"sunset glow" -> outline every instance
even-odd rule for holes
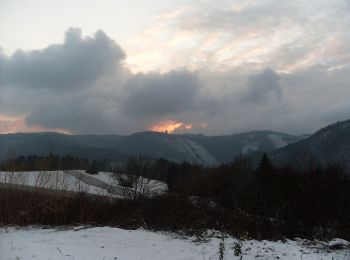
[[[56,132],[66,134],[73,134],[73,132],[66,129],[58,128],[46,128],[41,126],[35,125],[28,126],[25,121],[25,116],[11,116],[0,114],[0,134],[5,134],[21,132]]]
[[[299,134],[311,133],[328,124],[348,118],[350,111],[349,92],[350,72],[350,34],[348,29],[350,22],[350,0],[337,0],[283,1],[271,0],[255,1],[231,0],[215,1],[194,0],[186,1],[135,0],[125,1],[85,1],[79,0],[43,1],[0,0],[0,68],[0,133],[50,131],[81,134],[130,134],[147,130],[180,134],[187,133],[202,133],[206,135],[220,135],[263,129]]]
[[[187,130],[192,129],[193,126],[190,124],[186,124],[182,122],[174,121],[170,120],[168,121],[164,121],[158,124],[151,127],[150,129],[151,131],[162,132],[172,133],[177,130]]]

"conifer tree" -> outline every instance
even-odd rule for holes
[[[259,163],[259,165],[258,169],[259,173],[264,174],[262,175],[271,174],[273,171],[273,166],[271,162],[266,153],[263,153],[263,155]]]

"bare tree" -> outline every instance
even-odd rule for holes
[[[120,173],[117,173],[113,176],[120,186],[124,187],[123,191],[123,195],[128,198],[133,199],[141,199],[152,195],[153,192],[162,184],[158,181],[148,178],[150,169],[150,165],[151,163],[149,159],[143,156],[138,157],[130,158],[126,164],[121,168]]]

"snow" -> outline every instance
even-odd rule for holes
[[[259,143],[253,142],[247,142],[242,149],[242,153],[243,155],[248,154],[248,153],[253,151],[257,151],[259,146]]]
[[[217,163],[217,159],[210,154],[205,148],[198,143],[194,141],[189,139],[177,138],[176,137],[170,141],[166,139],[161,140],[167,143],[171,148],[179,152],[180,153],[185,155],[185,157],[196,162],[204,163],[210,165],[216,164]]]
[[[0,252],[2,260],[11,260],[30,259],[43,260],[74,259],[95,260],[100,259],[154,260],[160,259],[177,260],[200,260],[219,259],[219,248],[222,241],[225,246],[224,259],[242,259],[246,260],[259,259],[301,259],[308,260],[325,259],[342,260],[350,258],[350,251],[345,249],[337,250],[329,250],[326,243],[303,240],[288,240],[284,242],[279,241],[275,242],[250,240],[240,241],[232,237],[226,237],[223,241],[219,232],[209,231],[208,239],[197,243],[195,237],[180,236],[170,233],[153,232],[144,230],[126,230],[117,228],[105,227],[87,228],[79,227],[72,229],[64,230],[32,228],[4,228],[0,229]],[[242,256],[235,256],[233,248],[235,244],[241,244]]]
[[[156,180],[153,180],[146,178],[141,177],[139,180],[139,183],[146,182],[148,183],[150,190],[151,193],[153,193],[157,194],[166,192],[168,189],[167,184],[164,182]],[[115,186],[119,186],[117,175],[126,176],[125,174],[106,172],[100,172],[97,174],[91,176],[109,185]]]
[[[284,140],[283,136],[274,134],[268,134],[268,137],[273,144],[275,148],[281,148],[289,144],[286,140]]]
[[[34,187],[59,190],[66,191],[79,192],[83,192],[92,194],[103,195],[112,195],[105,190],[105,189],[92,185],[87,184],[74,176],[68,173],[68,171],[35,171],[31,172],[0,172],[0,183],[4,183],[8,184],[19,185]],[[80,171],[74,171],[77,172],[82,172]]]
[[[328,243],[328,247],[332,249],[343,248],[349,248],[350,250],[350,242],[347,241],[339,238],[336,238],[332,240]]]
[[[111,184],[115,183],[115,178],[113,178],[113,174],[115,173],[107,172],[100,172],[97,174],[93,175],[93,177],[99,179],[101,181],[105,182],[107,184]]]
[[[119,186],[117,179],[112,177],[114,173],[107,172],[103,172],[93,175],[88,174],[82,170],[71,170],[67,171],[43,171],[21,172],[0,172],[0,183],[12,184],[50,189],[78,192],[82,192],[106,196],[117,197],[123,197],[127,194],[129,194],[131,189]],[[149,190],[149,195],[160,194],[166,192],[168,188],[166,183],[163,182],[140,177],[138,188],[141,188],[141,185],[146,185]]]

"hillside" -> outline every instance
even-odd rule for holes
[[[182,135],[161,133],[157,132],[142,132],[126,136],[116,135],[67,135],[55,133],[24,133],[0,135],[0,161],[22,155],[46,155],[50,153],[57,155],[70,155],[92,159],[108,159],[112,161],[125,161],[128,157],[141,154],[155,158],[160,157],[179,162],[184,160],[204,164],[212,164],[230,161],[236,156],[242,154],[250,154],[263,151],[271,151],[302,139],[304,137],[285,134],[269,131],[256,131],[252,132],[222,136],[211,136],[187,134]]]
[[[324,165],[338,163],[346,167],[350,167],[350,120],[338,122],[321,129],[311,136],[300,141],[269,153],[271,158],[275,164],[280,164],[278,165],[289,163],[303,167],[310,163]]]

